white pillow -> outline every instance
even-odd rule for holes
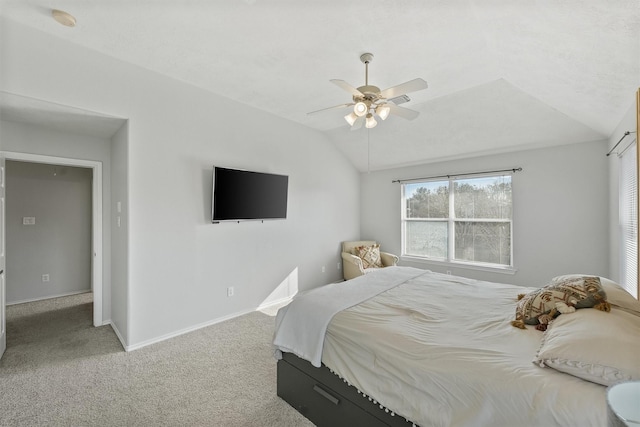
[[[608,302],[612,305],[620,308],[635,315],[640,316],[640,302],[636,299],[618,284],[611,280],[600,276],[600,281],[606,293]],[[590,275],[580,274],[572,274],[568,275],[564,275],[555,277],[551,279],[551,282],[559,282],[568,279],[579,278]]]
[[[623,381],[640,380],[640,317],[614,307],[609,313],[591,309],[578,310],[574,313],[561,315],[553,321],[543,336],[542,343],[534,362],[542,367],[548,367],[593,382],[607,386]]]

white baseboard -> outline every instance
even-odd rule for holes
[[[178,331],[163,335],[159,337],[144,341],[140,343],[129,345],[123,345],[126,352],[137,350],[144,347],[172,338],[206,327],[250,313],[254,312],[254,309],[250,309],[219,318],[189,327]]]
[[[128,352],[127,347],[125,340],[116,326],[111,320],[107,320],[103,325],[110,325],[120,342],[124,350]]]
[[[21,304],[26,303],[39,301],[63,297],[87,293],[91,292],[91,288],[87,290],[75,291],[73,292],[51,295],[35,298],[16,301],[11,302],[7,301],[6,304],[8,306]]]

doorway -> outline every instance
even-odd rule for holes
[[[103,252],[102,248],[103,236],[102,197],[103,178],[101,162],[68,158],[12,152],[3,152],[2,155],[7,160],[54,165],[62,167],[67,166],[82,167],[92,170],[93,177],[91,187],[92,212],[91,225],[91,248],[92,252],[91,261],[91,288],[93,292],[93,322],[94,326],[100,326],[104,325],[103,318]],[[12,267],[8,265],[8,270]]]

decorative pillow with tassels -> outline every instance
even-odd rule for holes
[[[375,244],[371,246],[359,246],[355,248],[355,253],[358,257],[362,259],[363,264],[363,268],[381,268],[383,267],[380,254],[380,244]]]
[[[606,294],[600,281],[599,277],[584,276],[582,277],[574,277],[564,280],[553,282],[528,294],[519,295],[519,301],[516,308],[516,316],[511,325],[524,329],[526,325],[536,325],[537,329],[544,330],[551,321],[562,313],[570,313],[572,309],[595,308],[606,312],[610,312],[610,305],[606,300]]]

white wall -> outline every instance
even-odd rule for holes
[[[395,179],[406,179],[460,173],[507,169],[522,167],[524,171],[513,174],[513,241],[514,263],[518,271],[513,275],[442,266],[434,263],[420,263],[401,261],[400,265],[410,265],[444,273],[448,269],[454,274],[484,280],[530,286],[542,286],[556,275],[574,273],[609,275],[608,238],[608,182],[606,142],[602,141],[458,160],[383,171],[361,175],[361,238],[379,240],[383,250],[401,255],[400,216],[400,184],[390,182]]]
[[[111,144],[111,213],[111,245],[110,249],[111,257],[111,322],[122,342],[127,343],[129,335],[128,315],[129,311],[129,273],[128,258],[129,222],[128,213],[129,209],[128,188],[128,124],[126,124],[112,137]],[[118,213],[118,203],[120,208]]]
[[[67,295],[91,290],[92,170],[83,168],[68,167],[13,161],[6,161],[6,232],[7,258],[6,301],[10,304]],[[35,217],[35,225],[23,225],[23,217]],[[49,275],[49,281],[43,282],[43,274]]]
[[[185,84],[80,47],[4,19],[0,48],[3,69],[0,86],[3,90],[128,119],[128,203],[126,207],[128,223],[128,345],[133,347],[201,325],[255,309],[292,272],[297,270],[300,290],[308,289],[341,278],[337,267],[340,241],[358,236],[359,226],[359,181],[357,172],[329,141],[320,133]],[[211,173],[213,164],[289,175],[289,208],[287,221],[210,224]],[[226,298],[227,286],[235,286],[235,297]],[[327,266],[326,274],[321,273],[322,266]]]
[[[629,134],[620,144],[608,158],[609,176],[609,194],[610,216],[609,231],[610,249],[610,271],[612,280],[617,281],[620,279],[620,234],[619,209],[619,159],[615,153],[619,152],[638,136],[635,134]],[[611,150],[624,134],[627,131],[633,132],[636,131],[636,108],[634,96],[630,96],[631,105],[628,111],[624,116],[609,140],[607,153]]]

